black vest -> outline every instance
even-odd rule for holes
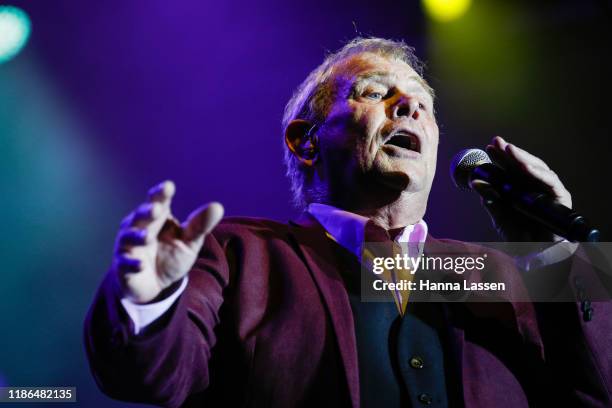
[[[338,244],[333,242],[334,252],[338,254],[339,271],[346,285],[354,321],[358,355],[361,407],[446,407],[457,405],[449,403],[449,395],[455,395],[447,378],[451,372],[443,344],[445,340],[444,310],[442,305],[437,303],[409,303],[404,317],[400,316],[395,304],[389,295],[389,302],[361,302],[360,281],[361,268],[355,256]]]

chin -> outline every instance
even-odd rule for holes
[[[423,188],[426,172],[421,163],[418,163],[411,160],[389,160],[388,158],[378,156],[369,168],[364,168],[360,178],[365,176],[364,181],[377,194],[384,194],[389,193],[393,195],[398,195],[404,192],[414,192],[419,191]]]
[[[417,166],[413,166],[413,162],[402,166],[385,166],[379,170],[379,175],[385,184],[394,185],[401,191],[407,190],[408,191],[419,191],[423,185],[424,175],[422,169]]]
[[[393,171],[389,172],[385,172],[380,179],[380,181],[384,186],[400,193],[409,189],[412,185],[412,181],[408,174],[404,172],[400,171]]]

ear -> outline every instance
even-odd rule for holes
[[[319,150],[318,138],[312,122],[300,119],[297,119],[290,122],[285,132],[285,143],[290,150],[301,163],[308,166],[312,166],[317,162]]]

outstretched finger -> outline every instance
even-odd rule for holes
[[[146,229],[128,228],[130,229],[125,229],[120,232],[117,240],[116,253],[122,253],[126,251],[135,246],[140,246],[147,245],[150,240],[148,232]]]
[[[171,212],[171,202],[176,190],[175,184],[171,181],[165,181],[150,189],[148,195],[150,202],[160,206],[161,209],[159,213],[151,222],[147,227],[150,236],[152,237],[160,235],[168,221],[173,219]]]
[[[172,197],[174,196],[176,189],[174,182],[167,180],[151,188],[148,193],[148,200],[151,202],[158,202],[164,205],[169,207],[171,203]]]
[[[115,257],[115,268],[123,274],[128,273],[135,273],[141,271],[141,261],[138,259],[129,257],[127,254],[116,254]]]
[[[143,228],[147,226],[164,213],[164,209],[160,203],[152,202],[154,203],[148,202],[142,204],[134,211],[127,216],[123,221],[120,228]]]
[[[212,202],[197,209],[190,215],[183,225],[184,232],[183,241],[192,247],[200,246],[205,236],[219,223],[223,216],[224,212],[224,208],[220,203]]]

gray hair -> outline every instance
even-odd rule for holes
[[[296,119],[308,120],[314,124],[320,124],[324,122],[335,95],[330,83],[335,67],[341,62],[355,55],[365,53],[373,53],[391,59],[395,59],[406,63],[422,77],[423,73],[423,65],[414,53],[414,48],[409,46],[404,42],[378,38],[367,38],[357,37],[349,42],[336,52],[328,55],[320,66],[312,71],[296,90],[286,105],[282,121],[282,128],[284,134],[290,122]],[[319,194],[306,187],[307,177],[307,170],[286,145],[284,155],[287,176],[290,180],[294,204],[299,208],[303,208]],[[433,90],[423,81],[424,85],[433,98]]]

